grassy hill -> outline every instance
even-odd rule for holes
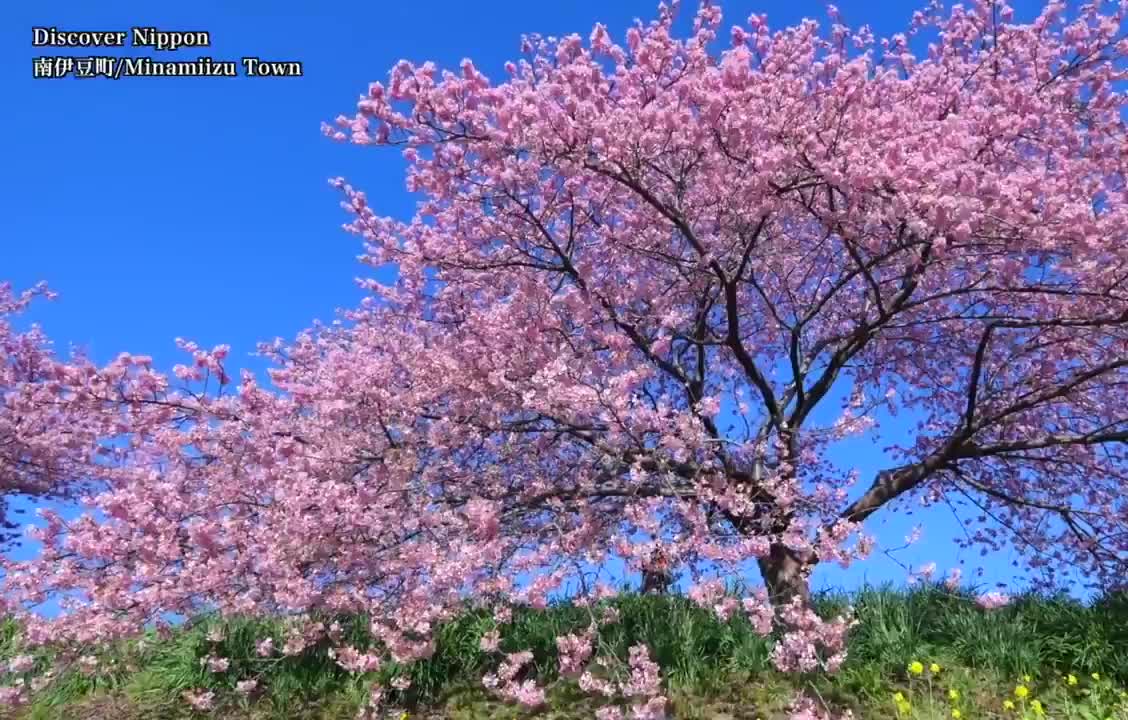
[[[837,674],[782,675],[771,668],[771,640],[756,635],[743,617],[724,622],[680,597],[624,596],[615,601],[621,620],[604,631],[598,653],[624,662],[629,646],[643,639],[664,671],[672,718],[780,719],[796,691],[855,718],[1009,718],[1128,719],[1128,595],[1115,595],[1086,604],[1068,598],[1026,595],[1004,608],[985,611],[968,595],[927,587],[908,590],[869,588],[851,595],[823,593],[816,602],[820,613],[830,615],[850,603],[859,622],[850,635],[849,658]],[[497,663],[479,649],[479,637],[494,625],[489,614],[471,611],[441,628],[434,657],[409,667],[385,666],[378,673],[356,676],[336,665],[323,641],[294,656],[259,657],[254,644],[270,635],[281,648],[285,637],[285,620],[226,620],[204,617],[161,638],[154,634],[121,645],[94,670],[69,670],[32,704],[9,712],[5,717],[20,720],[126,720],[191,718],[351,720],[365,701],[368,685],[377,677],[387,686],[396,675],[410,678],[410,689],[389,696],[395,708],[386,717],[461,719],[484,718],[591,718],[600,704],[557,675],[555,636],[585,627],[589,618],[582,609],[564,603],[544,611],[518,612],[503,633],[502,650],[532,649],[532,674],[550,686],[548,706],[537,711],[520,709],[489,697],[479,679]],[[349,644],[362,648],[370,639],[362,617],[334,617]],[[209,714],[191,710],[180,696],[187,690],[214,691],[214,708]],[[6,662],[18,653],[19,627],[11,621],[4,627],[0,652]],[[219,673],[205,666],[207,657],[227,658],[230,666]],[[237,682],[255,679],[254,691],[238,693]]]

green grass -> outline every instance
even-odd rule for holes
[[[624,662],[629,646],[644,640],[664,672],[675,718],[782,718],[787,701],[799,690],[837,709],[852,709],[855,718],[895,718],[894,692],[906,698],[906,717],[947,718],[955,706],[964,718],[1018,717],[1035,697],[1048,709],[1048,718],[1128,718],[1120,692],[1128,686],[1128,595],[1109,596],[1088,605],[1065,597],[1023,596],[1007,607],[989,612],[977,607],[969,595],[952,594],[936,586],[899,591],[888,587],[817,596],[816,607],[828,617],[850,603],[859,622],[850,635],[848,660],[837,674],[784,675],[774,671],[770,662],[771,639],[758,636],[743,617],[724,622],[680,597],[624,596],[614,602],[622,619],[602,632],[598,654]],[[185,690],[203,688],[217,693],[217,717],[276,719],[314,718],[332,720],[355,718],[373,678],[386,684],[399,673],[410,677],[412,688],[391,698],[415,717],[500,718],[536,715],[492,700],[481,688],[480,677],[494,666],[477,641],[494,623],[488,613],[470,611],[440,628],[433,657],[405,668],[392,664],[362,678],[343,671],[329,656],[324,642],[294,657],[258,658],[254,643],[269,635],[280,648],[285,641],[284,620],[202,618],[162,639],[154,635],[119,645],[93,676],[70,670],[38,695],[34,703],[8,716],[22,720],[101,718],[117,720],[194,717],[180,697]],[[598,702],[583,696],[573,682],[557,678],[555,637],[587,626],[586,610],[562,603],[543,611],[518,612],[502,633],[502,650],[531,649],[534,654],[533,673],[551,688],[549,708],[540,717],[590,718]],[[372,642],[363,617],[326,618],[340,623],[347,644],[365,648]],[[10,621],[0,628],[0,658],[18,654],[19,628]],[[257,677],[261,690],[247,699],[233,691],[236,680]],[[212,653],[232,661],[226,673],[211,673],[200,662]],[[942,673],[913,676],[905,670],[912,661],[941,664]],[[207,639],[208,630],[221,623],[226,637],[218,644]],[[1024,700],[1013,695],[1016,684],[1028,686],[1031,694]],[[1016,703],[1015,711],[1002,710],[1006,697]],[[1061,679],[1072,672],[1079,679],[1074,686]],[[947,696],[954,688],[958,702]]]

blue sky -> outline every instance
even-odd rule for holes
[[[491,77],[501,78],[503,62],[516,56],[522,32],[587,35],[595,21],[604,22],[618,38],[634,17],[651,18],[658,3],[647,0],[532,2],[513,1],[337,4],[299,0],[218,0],[172,3],[61,0],[50,4],[11,2],[0,11],[0,72],[4,73],[4,112],[0,114],[0,136],[6,139],[0,232],[0,276],[21,288],[46,279],[61,295],[57,302],[38,307],[33,316],[61,346],[77,343],[102,362],[122,350],[153,355],[162,366],[180,361],[172,339],[181,336],[206,345],[229,343],[236,361],[256,366],[248,357],[257,341],[292,336],[315,319],[332,319],[335,309],[354,305],[362,295],[351,280],[366,269],[354,262],[361,246],[339,226],[347,219],[326,179],[342,175],[364,190],[381,214],[409,217],[414,204],[404,189],[401,162],[396,153],[338,145],[320,135],[319,122],[353,110],[356,97],[402,58],[454,67],[466,56]],[[164,59],[255,57],[303,62],[304,78],[157,78],[32,80],[31,59],[44,54],[152,55],[129,48],[91,51],[31,47],[31,27],[37,25],[72,30],[127,30],[133,26],[209,31],[214,47],[159,54]],[[943,571],[959,559],[948,541],[957,526],[942,512],[929,511],[907,519],[878,515],[874,527],[883,541],[896,546],[918,521],[929,527],[920,545],[898,557],[913,565],[934,559]],[[899,0],[841,0],[837,4],[848,23],[869,23],[879,36],[903,30],[916,3]],[[817,0],[724,2],[727,24],[764,11],[776,28],[809,17],[824,18],[824,4]],[[880,557],[856,570],[820,569],[816,584],[852,585],[862,580],[903,580],[904,570]],[[866,471],[884,466],[881,456],[867,444],[857,446],[857,464]],[[1010,555],[988,558],[989,580],[1008,579]],[[1035,1],[1018,3],[1028,13]]]

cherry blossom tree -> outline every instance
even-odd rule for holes
[[[803,572],[821,559],[844,559],[839,542],[869,515],[909,492],[975,503],[988,527],[975,540],[991,543],[1002,525],[1038,566],[1068,559],[1102,582],[1123,578],[1126,321],[1123,96],[1113,88],[1123,77],[1123,7],[1103,15],[1098,3],[1067,20],[1062,3],[1049,3],[1034,23],[1017,26],[1006,3],[980,2],[946,15],[917,13],[912,29],[939,28],[941,38],[918,60],[906,35],[880,42],[835,22],[825,37],[813,21],[773,35],[759,16],[732,30],[730,50],[709,52],[720,26],[719,8],[705,4],[687,41],[672,37],[672,13],[630,31],[622,48],[598,25],[586,48],[580,37],[526,39],[527,61],[507,66],[508,81],[495,86],[468,60],[457,75],[403,62],[328,133],[360,145],[404,146],[409,187],[427,197],[409,224],[378,218],[363,194],[338,180],[373,264],[397,263],[402,279],[395,291],[376,290],[396,315],[410,318],[495,374],[478,391],[492,403],[488,421],[437,413],[438,421],[486,432],[517,433],[570,458],[563,475],[536,469],[545,498],[604,503],[599,516],[664,515],[649,533],[683,560],[739,546],[742,557],[755,556],[774,595],[801,593]],[[849,474],[823,461],[829,443],[872,426],[879,409],[913,411],[919,418],[912,443],[892,449],[901,459],[845,503]],[[846,401],[835,421],[818,425],[816,408],[833,402],[836,388]],[[459,391],[476,380],[462,372]]]
[[[17,294],[8,283],[0,283],[0,542],[7,543],[19,535],[8,505],[14,495],[24,495],[41,499],[70,497],[80,484],[81,469],[94,437],[82,432],[82,423],[68,413],[65,377],[67,366],[57,360],[42,330],[34,325],[25,332],[17,332],[12,323],[36,297],[50,297],[51,293],[42,285]]]
[[[27,617],[34,640],[92,642],[130,632],[165,613],[366,611],[388,657],[406,661],[432,652],[431,630],[467,600],[540,606],[556,591],[593,605],[608,595],[614,561],[641,573],[656,556],[717,613],[746,612],[768,633],[775,608],[787,632],[776,650],[781,668],[837,667],[848,619],[824,622],[806,608],[808,572],[820,562],[851,563],[871,551],[865,520],[910,498],[960,508],[973,544],[1017,547],[1038,572],[1072,568],[1095,587],[1118,588],[1128,576],[1128,220],[1124,104],[1126,4],[1094,3],[1068,15],[1064,2],[1049,2],[1031,22],[1017,20],[1006,2],[981,1],[915,13],[909,32],[878,41],[866,27],[847,28],[832,7],[827,28],[813,21],[775,32],[755,14],[723,35],[720,8],[705,3],[685,38],[677,35],[673,8],[628,30],[621,46],[601,24],[588,37],[528,38],[502,81],[493,81],[467,59],[456,73],[404,61],[324,131],[337,140],[402,151],[419,209],[409,221],[381,217],[363,192],[336,178],[368,265],[398,269],[394,284],[362,280],[372,297],[335,323],[262,348],[274,361],[270,389],[245,372],[232,390],[221,347],[209,352],[184,342],[193,359],[168,378],[130,355],[86,376],[76,394],[117,414],[106,430],[126,438],[96,468],[105,491],[87,498],[93,513],[71,522],[45,511],[40,558],[6,565],[5,591],[11,606],[30,607],[53,592],[73,598],[59,618]],[[836,444],[854,435],[882,438],[881,418],[909,417],[909,441],[888,444],[889,467],[870,478],[830,458]],[[535,702],[540,692],[520,674],[528,659],[514,654],[491,679],[498,692]],[[756,576],[767,586],[739,602],[723,594],[725,579]],[[576,635],[561,646],[587,662]],[[590,673],[588,686],[620,692]],[[652,676],[643,647],[632,656]]]

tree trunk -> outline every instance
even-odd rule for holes
[[[767,556],[758,560],[758,564],[767,588],[770,600],[774,607],[778,607],[798,597],[805,606],[810,604],[809,574],[814,565],[804,562],[800,555],[793,550],[781,544],[773,543]]]
[[[651,554],[642,568],[642,594],[655,594],[666,595],[673,580],[670,570],[670,564],[662,548],[658,546]]]
[[[642,590],[643,594],[656,594],[663,595],[667,594],[672,579],[668,573],[661,570],[651,569],[645,569],[643,572],[643,579]]]

